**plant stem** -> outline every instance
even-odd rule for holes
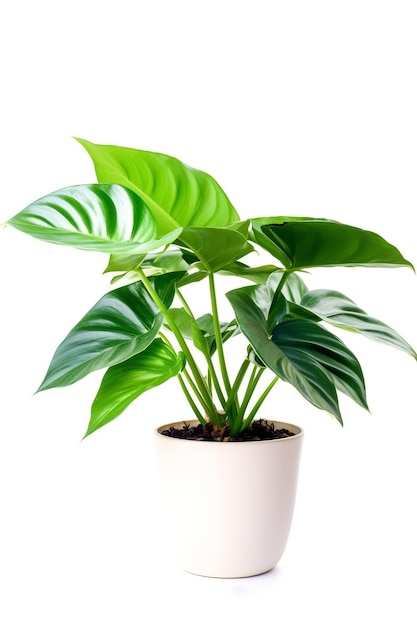
[[[206,361],[211,381],[216,391],[217,396],[222,407],[224,411],[226,406],[226,401],[222,391],[214,365],[210,355],[207,349],[202,350],[202,351]],[[176,292],[184,308],[188,314],[191,318],[194,326],[197,332],[201,333],[201,346],[207,347],[202,333],[198,326],[197,321],[195,318],[193,313],[186,300],[178,288],[176,288]],[[210,385],[207,386],[210,388]]]
[[[207,423],[203,416],[199,410],[198,407],[194,401],[193,398],[186,385],[181,374],[178,374],[177,378],[178,378],[180,384],[183,392],[187,400],[198,420],[203,426]],[[204,405],[201,401],[199,396],[200,403]]]
[[[254,418],[257,412],[276,383],[280,379],[277,375],[271,382],[261,395],[256,403],[247,417],[243,422],[242,426],[241,431],[245,430],[250,424]]]
[[[207,411],[208,416],[215,422],[218,421],[218,413],[206,384],[204,378],[199,369],[187,344],[168,309],[160,298],[141,268],[138,268],[138,272],[145,287],[157,306],[163,314],[170,328],[177,340],[185,356],[187,362],[193,374],[196,385],[204,402],[204,407]]]
[[[186,379],[198,400],[200,404],[203,408],[206,413],[211,416],[213,409],[212,404],[208,404],[204,396],[202,395],[193,379],[188,371],[184,368],[183,372]],[[215,415],[217,415],[217,411],[215,408],[214,411]],[[187,399],[189,397],[187,394]],[[215,421],[212,419],[213,423]]]
[[[187,400],[198,420],[203,426],[207,423],[203,416],[199,410],[188,388],[183,379],[181,371],[177,376],[183,392]],[[190,379],[188,374],[184,372],[189,382],[201,405],[204,407],[204,402],[200,394],[196,388],[194,382]],[[159,332],[159,335],[166,344],[175,352],[175,350],[168,338],[161,332]]]
[[[229,393],[228,398],[225,409],[227,414],[233,403],[237,403],[237,397],[238,391],[245,375],[250,364],[249,359],[245,359],[242,364],[237,374],[234,382]]]
[[[250,378],[247,385],[245,394],[235,422],[231,431],[232,436],[236,436],[242,429],[243,418],[248,405],[252,397],[256,387],[262,375],[265,370],[254,365],[251,374]]]
[[[209,272],[208,276],[209,280],[211,304],[212,310],[214,331],[220,367],[223,381],[226,391],[226,395],[230,394],[231,386],[226,365],[223,348],[223,344],[220,325],[215,288],[214,277],[214,273]]]
[[[274,307],[277,300],[280,296],[285,283],[287,279],[291,272],[285,271],[281,277],[281,278],[273,296],[271,304],[269,308],[270,312]]]

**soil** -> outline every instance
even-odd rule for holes
[[[176,428],[172,426],[168,429],[161,431],[161,434],[175,438],[200,441],[230,441],[234,442],[251,441],[259,441],[286,438],[296,434],[286,429],[276,429],[273,423],[265,420],[254,420],[247,429],[235,437],[230,437],[230,429],[228,426],[221,428],[208,423],[204,426],[200,424],[193,426],[185,422],[181,428]]]

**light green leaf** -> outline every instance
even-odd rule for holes
[[[206,314],[194,320],[183,308],[171,308],[170,313],[181,333],[187,339],[192,340],[197,349],[212,356],[216,350],[216,344],[213,318],[211,314]],[[238,334],[239,330],[235,320],[227,323],[220,323],[220,327],[223,344],[230,338]]]
[[[105,273],[121,271],[122,273],[112,277],[111,285],[121,281],[125,284],[141,280],[141,271],[147,276],[155,276],[172,272],[184,272],[188,271],[190,267],[183,257],[183,252],[178,249],[174,249],[163,252],[151,253],[147,255],[132,255],[128,256],[120,255],[111,255]]]
[[[159,153],[109,145],[100,145],[78,138],[78,140],[88,152],[94,163],[98,181],[102,183],[119,183],[135,191],[151,209],[157,224],[159,234],[163,235],[181,226],[208,227],[222,227],[238,221],[239,216],[219,184],[207,173],[190,167],[175,158]]]
[[[92,405],[90,421],[85,437],[119,416],[133,401],[146,391],[163,383],[180,372],[184,365],[184,357],[182,353],[177,354],[160,339],[155,339],[144,351],[108,369],[103,378],[100,388]]]
[[[252,267],[238,261],[226,266],[219,272],[223,275],[234,276],[246,279],[257,284],[265,284],[271,274],[277,271],[279,268],[273,265],[267,265]]]
[[[93,371],[119,363],[144,350],[153,341],[163,322],[163,316],[140,281],[107,293],[81,320],[58,347],[54,355],[44,380],[38,390],[69,385],[79,380]],[[183,275],[179,274],[169,274],[149,279],[159,296],[167,307],[171,305],[175,291],[175,281]]]
[[[219,271],[231,263],[253,251],[253,247],[247,242],[247,235],[231,227],[229,228],[184,228],[182,233],[180,239],[198,258],[201,262],[203,269],[214,272]]]
[[[185,260],[183,251],[179,249],[170,249],[163,252],[150,253],[146,255],[111,255],[105,272],[133,271],[140,267],[146,274],[147,268],[152,267],[159,271],[155,273],[163,273],[183,271],[187,271],[191,265]]]
[[[146,254],[136,255],[138,254],[111,254],[109,258],[108,264],[103,273],[118,272],[125,272],[134,271],[140,268],[145,258],[146,258]]]
[[[97,185],[80,185],[64,188],[37,200],[8,221],[8,224],[36,238],[52,243],[70,246],[85,250],[121,254],[143,254],[160,248],[174,241],[182,231],[177,228],[158,239],[156,224],[150,211],[142,199],[132,191],[119,185]]]
[[[260,245],[281,261],[285,268],[295,270],[312,267],[341,266],[358,266],[389,267],[408,266],[412,268],[412,264],[403,257],[398,249],[377,234],[372,232],[326,219],[282,217],[259,218],[252,220],[252,237]]]
[[[322,320],[337,327],[360,333],[368,338],[391,346],[406,352],[415,358],[417,358],[416,352],[398,333],[383,322],[375,318],[369,316],[351,300],[340,292],[329,290],[320,289],[311,291],[305,294],[301,300],[300,305],[317,316]]]

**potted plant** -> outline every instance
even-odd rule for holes
[[[356,356],[328,326],[352,331],[404,351],[417,358],[416,352],[395,330],[367,314],[340,291],[321,289],[309,290],[300,274],[313,268],[335,266],[412,267],[398,249],[373,232],[325,219],[273,216],[242,220],[217,182],[207,174],[166,155],[121,147],[95,144],[79,139],[93,160],[99,183],[67,187],[37,200],[6,223],[43,241],[111,254],[105,271],[113,274],[112,287],[74,327],[58,347],[39,390],[73,384],[95,370],[107,368],[93,403],[86,436],[118,417],[140,394],[176,376],[191,410],[182,423],[166,424],[159,429],[156,438],[160,457],[161,483],[173,543],[180,549],[182,567],[197,574],[225,577],[249,576],[272,569],[284,550],[291,522],[303,432],[299,426],[274,421],[274,415],[258,417],[260,408],[279,380],[292,384],[311,404],[342,421],[338,400],[340,391],[367,409],[364,377]],[[235,286],[224,294],[219,292],[219,276],[232,277]],[[229,320],[219,319],[220,294],[229,304]],[[208,306],[203,314],[197,314],[190,298],[197,291],[199,304]],[[236,347],[234,338],[240,335],[246,342]],[[268,262],[258,260],[267,254]]]

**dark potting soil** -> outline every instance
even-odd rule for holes
[[[175,438],[202,441],[232,441],[236,442],[249,441],[259,441],[286,438],[296,434],[286,429],[276,429],[274,424],[265,420],[255,420],[247,429],[235,437],[230,437],[230,429],[228,426],[220,428],[208,423],[204,426],[200,424],[193,426],[185,422],[181,428],[171,427],[160,432],[161,434]]]

